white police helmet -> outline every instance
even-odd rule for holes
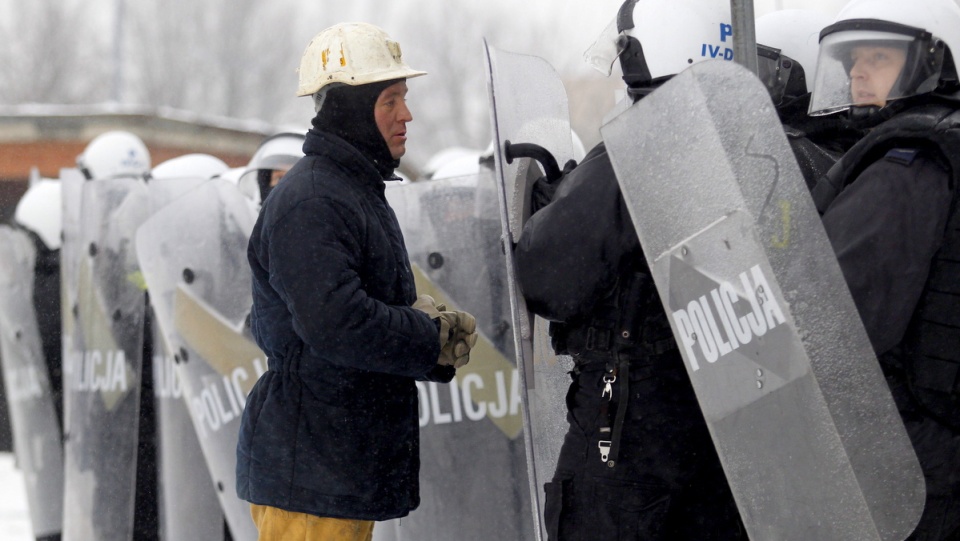
[[[952,61],[954,52],[960,50],[960,8],[954,0],[852,0],[839,13],[834,23],[821,31],[819,59],[809,114],[826,114],[858,107],[873,108],[885,106],[889,101],[923,94],[945,89],[949,85],[956,85],[956,69]],[[883,52],[895,50],[895,65],[903,64],[898,76],[889,89],[883,88],[882,103],[871,102],[871,96],[861,96],[851,83],[850,71],[855,68],[854,55],[863,55],[863,51]],[[878,57],[869,60],[876,66]],[[859,62],[867,62],[864,56]]]
[[[821,11],[802,9],[787,9],[768,13],[756,19],[756,39],[758,50],[758,59],[759,77],[768,88],[775,104],[780,104],[784,98],[795,98],[806,94],[811,91],[819,52],[819,37],[821,30],[832,22],[831,17]]]
[[[191,178],[200,178],[209,179],[222,174],[229,168],[222,160],[207,154],[194,153],[180,156],[167,160],[153,168],[150,174],[152,180]]]
[[[241,192],[249,198],[259,203],[269,190],[269,175],[263,174],[279,170],[285,171],[290,169],[298,160],[304,156],[303,149],[305,135],[301,133],[285,132],[270,136],[260,144],[239,179],[238,186]]]
[[[622,4],[616,19],[610,23],[591,48],[583,56],[588,63],[607,75],[611,73],[613,63],[619,58],[624,80],[634,96],[645,93],[643,90],[662,78],[674,75],[691,65],[709,59],[733,60],[733,30],[729,3],[715,0],[627,0]]]
[[[78,156],[76,161],[78,168],[88,180],[100,180],[121,177],[141,177],[149,171],[151,166],[150,153],[141,139],[135,135],[124,131],[110,131],[97,136],[89,143],[82,154]]]
[[[36,234],[48,249],[55,250],[60,248],[61,244],[62,216],[62,186],[59,180],[42,179],[33,183],[17,204],[14,215],[14,221],[19,225]]]

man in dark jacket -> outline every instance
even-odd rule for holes
[[[820,69],[810,105],[813,115],[843,111],[870,131],[816,184],[813,194],[835,252],[923,470],[927,494],[923,514],[911,540],[960,539],[960,287],[960,218],[957,187],[960,180],[960,85],[955,64],[960,45],[960,10],[953,0],[920,0],[906,4],[889,0],[855,0],[846,5],[835,22],[820,34]]]
[[[268,370],[251,390],[244,413],[237,452],[237,490],[240,497],[250,502],[261,539],[370,540],[374,521],[403,517],[419,505],[419,439],[417,379],[450,382],[457,367],[465,363],[476,338],[473,316],[436,306],[428,296],[417,299],[413,276],[398,223],[384,196],[385,186],[405,151],[406,123],[413,119],[405,103],[406,79],[425,74],[409,68],[402,60],[399,46],[377,27],[362,23],[336,25],[316,35],[301,59],[299,95],[313,95],[318,111],[304,144],[304,155],[265,200],[249,242],[248,255],[253,277],[252,333],[268,358]]]
[[[590,151],[580,165],[565,175],[551,203],[535,213],[525,225],[515,252],[519,284],[530,309],[550,321],[555,352],[574,356],[573,381],[566,397],[569,426],[561,449],[554,478],[547,484],[544,511],[549,540],[636,539],[674,541],[733,540],[745,538],[733,499],[638,240],[605,147],[601,144]],[[722,50],[731,30],[729,4],[706,0],[628,0],[622,5],[609,51],[620,59],[628,94],[638,100],[690,64],[709,58],[703,51]],[[609,68],[613,58],[604,58],[597,48],[597,63]]]

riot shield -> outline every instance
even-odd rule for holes
[[[547,149],[560,165],[573,156],[573,150],[566,94],[558,74],[541,58],[499,51],[485,42],[489,77],[488,86],[495,143],[495,161],[503,241],[505,248],[514,246],[529,212],[532,181],[541,174],[530,159],[508,160],[507,143],[532,143]],[[557,359],[550,346],[544,322],[530,317],[516,282],[512,250],[506,248],[507,288],[510,298],[516,355],[520,369],[521,394],[524,405],[524,423],[528,453],[527,459],[533,512],[537,525],[537,540],[543,537],[541,504],[544,494],[541,486],[553,475],[566,428],[565,390],[569,383],[569,359]]]
[[[161,539],[170,540],[193,538],[214,540],[223,538],[223,514],[184,398],[182,385],[175,369],[173,353],[168,351],[151,305],[149,309],[153,316],[152,335],[152,375],[157,432],[158,494],[160,535]],[[207,181],[203,176],[191,176],[187,170],[178,170],[171,174],[160,174],[155,170],[148,183],[151,211],[151,215]]]
[[[407,518],[376,525],[376,539],[485,541],[490,539],[533,540],[529,495],[523,488],[527,485],[520,405],[519,375],[514,362],[510,311],[500,239],[500,226],[493,170],[482,167],[480,175],[425,181],[388,187],[386,194],[400,224],[420,294],[429,294],[449,308],[463,309],[475,315],[481,336],[467,363],[449,385],[418,381],[421,435],[420,507]]]
[[[59,535],[61,531],[63,511],[63,459],[60,423],[56,412],[49,374],[41,345],[41,340],[33,298],[34,268],[36,249],[33,241],[23,232],[0,225],[0,358],[14,437],[14,447],[19,467],[23,471],[32,527],[35,537]]]
[[[78,284],[81,252],[80,241],[80,218],[82,199],[82,191],[85,179],[77,169],[62,169],[60,174],[62,214],[62,242],[60,251],[61,309],[61,333],[63,374],[65,379],[72,359],[76,359],[79,352],[81,357],[83,348],[80,334],[76,330],[76,319],[79,311],[78,300]],[[69,409],[64,398],[63,411],[63,427],[69,426]]]
[[[152,330],[153,340],[152,369],[157,428],[157,439],[160,539],[166,541],[190,539],[217,540],[224,538],[223,514],[192,423],[172,354],[167,351],[154,315]]]
[[[172,351],[175,367],[208,470],[233,538],[238,541],[255,540],[257,535],[247,504],[235,495],[236,448],[242,411],[249,391],[266,368],[265,357],[253,341],[246,323],[251,304],[250,273],[246,258],[247,241],[255,221],[247,203],[235,186],[222,179],[214,179],[187,193],[153,215],[137,232],[138,256],[165,347]]]
[[[683,72],[603,127],[603,137],[689,374],[749,535],[754,539],[809,540],[902,540],[913,530],[923,509],[925,492],[922,473],[838,265],[766,91],[748,71],[733,63],[705,62]]]
[[[183,195],[198,187],[209,179],[199,176],[179,176],[168,178],[152,178],[148,184],[148,190],[150,199],[151,215],[164,207]]]
[[[64,397],[66,414],[65,443],[64,539],[128,540],[133,534],[137,460],[143,337],[144,292],[136,262],[132,234],[148,212],[147,191],[142,181],[133,177],[85,182],[83,186],[76,314],[74,333],[82,349],[72,350],[64,360]]]

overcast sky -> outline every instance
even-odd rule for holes
[[[390,3],[388,9],[369,10],[371,5],[380,3],[367,0],[358,0],[354,2],[334,2],[326,0],[321,2],[300,2],[310,14],[299,21],[298,32],[308,41],[310,36],[325,27],[337,22],[360,19],[381,26],[402,43],[417,39],[416,35],[407,34],[402,24],[395,22],[405,15],[433,10],[440,4],[459,6],[468,11],[476,10],[478,5],[485,11],[499,18],[526,21],[532,26],[537,26],[537,20],[556,21],[555,39],[529,45],[527,50],[517,50],[514,45],[528,42],[518,35],[514,40],[502,38],[505,43],[492,43],[499,48],[543,57],[560,71],[586,69],[580,60],[582,52],[588,48],[603,29],[615,16],[623,0],[485,0],[481,3],[462,0],[402,0]],[[834,16],[848,0],[755,0],[754,7],[756,16],[778,9],[816,9]],[[477,20],[479,25],[490,21]]]
[[[418,113],[410,157],[420,161],[446,144],[485,148],[489,142],[489,119],[482,38],[500,50],[539,56],[552,65],[566,80],[606,81],[582,61],[583,53],[615,16],[623,0],[137,0],[0,0],[0,36],[7,50],[0,49],[0,77],[6,87],[4,106],[26,102],[99,103],[119,94],[121,102],[142,105],[161,105],[208,114],[254,119],[292,128],[305,128],[313,114],[311,100],[293,97],[300,54],[316,33],[338,22],[365,21],[383,27],[402,47],[405,59],[413,68],[427,70],[431,76],[411,84],[411,105]],[[846,0],[754,0],[757,17],[777,9],[808,8],[835,15]],[[121,2],[126,8],[123,55],[114,55],[115,19]],[[596,96],[569,89],[571,101],[599,102]],[[80,36],[75,43],[51,38],[50,34]],[[51,60],[62,51],[70,51],[58,64]],[[158,42],[139,38],[154,34],[160,36]],[[116,70],[118,56],[123,58],[123,70]],[[10,92],[15,85],[23,87],[19,93]],[[49,14],[61,14],[59,22]],[[242,13],[255,14],[238,20]]]

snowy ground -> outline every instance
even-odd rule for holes
[[[0,453],[0,539],[7,541],[29,541],[33,539],[27,506],[27,500],[21,472],[15,468],[13,455],[9,453]]]

